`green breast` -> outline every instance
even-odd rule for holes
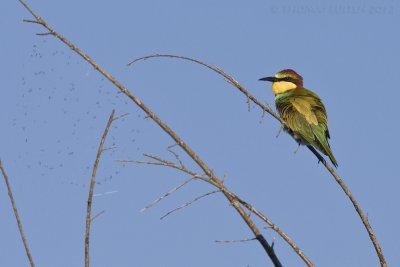
[[[275,103],[277,103],[277,104],[283,101],[285,101],[285,98],[291,97],[293,93],[293,90],[289,90],[291,91],[283,92],[285,93],[275,95]]]

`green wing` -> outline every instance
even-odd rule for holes
[[[291,130],[299,135],[308,143],[312,145],[329,157],[333,164],[337,166],[336,160],[330,148],[328,141],[330,137],[327,122],[327,117],[325,108],[319,97],[314,93],[301,87],[301,90],[296,90],[279,95],[275,98],[276,106],[282,118],[288,125]]]

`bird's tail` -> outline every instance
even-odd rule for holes
[[[338,164],[335,158],[328,142],[328,140],[325,136],[325,138],[320,138],[320,136],[316,135],[317,138],[319,142],[318,143],[320,151],[322,152],[330,158],[330,160],[335,167],[337,168],[338,166]]]
[[[337,162],[334,156],[332,151],[331,150],[329,146],[329,143],[328,146],[325,152],[326,152],[327,155],[330,159],[333,165],[337,168],[338,166]]]

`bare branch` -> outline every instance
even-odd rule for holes
[[[31,267],[34,267],[35,265],[29,249],[28,245],[23,229],[21,221],[19,215],[18,211],[12,192],[8,177],[2,164],[2,162],[0,159],[0,168],[4,178],[7,187],[8,193],[17,222],[17,223],[22,241],[27,255],[28,259],[30,263]]]
[[[259,211],[249,204],[237,196],[232,193],[230,193],[232,197],[241,203],[250,212],[256,215],[262,220],[268,224],[270,228],[277,232],[289,245],[291,245],[294,250],[304,261],[308,266],[313,266],[312,262],[307,258],[299,247],[291,240],[287,234],[283,232],[283,231],[264,215]],[[154,162],[131,160],[116,160],[119,162],[126,162],[143,164],[156,165],[164,166],[173,168],[195,176],[192,177],[201,176],[193,171],[184,168],[166,160],[156,156],[148,154],[143,154],[152,159],[158,160]],[[209,178],[203,181],[205,181],[215,186]],[[222,183],[225,178],[225,174],[222,181]],[[249,216],[251,215],[246,215]]]
[[[283,124],[286,125],[286,123],[270,108],[265,106],[259,101],[234,78],[218,67],[210,65],[198,60],[183,56],[174,55],[168,54],[153,54],[155,55],[150,55],[138,58],[127,64],[129,66],[139,61],[146,60],[152,58],[162,57],[173,58],[181,59],[197,63],[216,72],[222,76],[231,84],[241,91],[247,98],[264,110]]]
[[[162,196],[153,201],[152,203],[146,206],[139,211],[142,212],[143,212],[147,210],[155,205],[161,201],[165,198],[169,196],[184,186],[195,179],[195,178],[193,175],[191,178],[187,180],[170,190]]]
[[[157,160],[156,162],[149,161],[133,160],[116,160],[116,162],[126,163],[130,163],[143,164],[152,165],[163,166],[172,168],[177,169],[186,173],[189,174],[195,178],[197,178],[203,180],[210,180],[206,176],[198,174],[195,172],[186,168],[173,163],[155,156],[152,156],[148,154],[143,154],[147,157]]]
[[[147,157],[155,160],[159,162],[164,164],[166,166],[180,170],[191,175],[197,177],[195,178],[208,179],[203,175],[201,175],[193,171],[188,169],[181,163],[181,165],[178,165],[174,163],[156,156],[146,153],[142,154]],[[219,180],[217,179],[216,179],[217,181]]]
[[[306,257],[301,249],[295,244],[293,240],[276,225],[258,210],[248,203],[244,201],[239,197],[233,193],[229,192],[230,196],[241,204],[250,212],[254,214],[269,225],[269,227],[280,235],[293,249],[303,260],[308,266],[314,266],[310,260]],[[179,170],[185,173],[190,173],[188,174],[195,175],[193,177],[199,178],[200,174],[197,174],[193,171],[185,169],[173,163],[159,157],[153,155],[143,154],[150,158],[157,160],[157,162],[140,161],[132,160],[116,160],[119,162],[126,162],[142,164],[157,165],[169,167]],[[204,177],[202,180],[217,187],[220,185],[215,185],[212,180],[208,179]],[[222,185],[226,175],[226,173],[222,180]],[[247,215],[249,218],[250,216],[248,213]]]
[[[96,175],[100,159],[102,152],[104,151],[103,148],[108,132],[114,117],[115,111],[116,110],[112,110],[111,114],[108,121],[100,142],[97,153],[93,168],[90,185],[88,198],[87,203],[86,225],[85,242],[85,267],[89,267],[89,255],[90,233],[90,229],[92,220],[91,215],[92,202],[95,184],[96,179]]]
[[[170,211],[168,212],[159,219],[163,219],[172,213],[182,209],[186,207],[203,198],[212,194],[214,194],[222,191],[219,190],[214,190],[216,191],[213,191],[206,193],[191,200]]]

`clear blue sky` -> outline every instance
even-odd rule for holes
[[[275,139],[280,124],[267,115],[260,124],[262,112],[255,106],[248,111],[245,97],[216,74],[191,63],[169,59],[153,59],[128,68],[125,64],[137,57],[154,53],[171,53],[193,57],[218,66],[231,74],[256,96],[272,105],[274,96],[269,85],[258,81],[260,77],[271,75],[284,68],[294,68],[304,77],[305,86],[320,95],[328,110],[332,149],[339,163],[338,171],[367,213],[390,267],[400,265],[399,162],[399,118],[400,6],[398,1],[247,1],[47,1],[28,1],[34,10],[60,32],[91,56],[139,97],[180,135],[221,178],[226,173],[226,186],[259,209],[287,233],[317,266],[378,266],[377,256],[362,224],[350,202],[322,165],[303,147],[295,155],[296,143],[284,133]],[[35,36],[44,29],[21,21],[32,18],[17,1],[0,1],[0,65],[2,96],[0,100],[0,156],[9,175],[28,241],[37,266],[52,267],[82,266],[84,257],[84,227],[87,195],[92,166],[100,138],[111,110],[116,109],[117,114],[129,113],[128,117],[113,123],[105,147],[116,145],[116,149],[106,152],[100,162],[94,200],[93,213],[106,212],[92,224],[91,266],[252,266],[273,266],[257,242],[218,244],[213,241],[249,238],[251,234],[240,218],[221,195],[213,195],[160,221],[163,214],[185,202],[213,189],[199,181],[190,184],[145,213],[138,212],[141,208],[186,179],[185,175],[169,169],[116,163],[115,159],[143,159],[142,154],[146,152],[173,159],[165,148],[173,143],[171,139],[91,67],[55,38]],[[0,184],[0,266],[28,266],[26,258],[2,178]],[[262,229],[268,241],[275,239],[275,249],[284,266],[303,266],[302,261],[273,230]],[[182,156],[189,167],[197,168],[186,157]]]

